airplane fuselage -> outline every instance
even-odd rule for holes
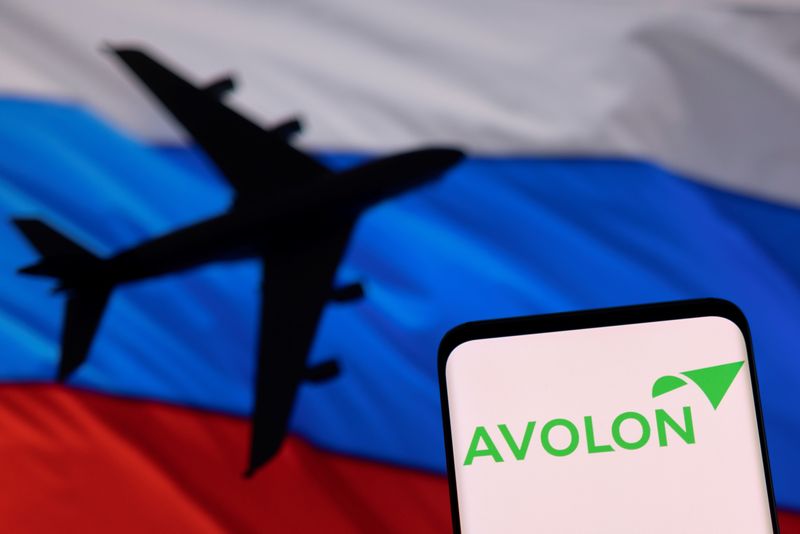
[[[431,180],[451,164],[446,150],[426,150],[383,159],[340,174],[329,174],[302,184],[279,197],[238,198],[230,210],[220,215],[177,230],[112,256],[101,264],[101,272],[89,274],[113,285],[189,269],[213,261],[235,260],[258,256],[268,260],[270,254],[280,254],[322,238],[342,225],[351,225],[361,211],[370,205]],[[419,175],[420,160],[441,160],[442,169],[432,168],[427,175]],[[461,156],[453,152],[452,158]]]

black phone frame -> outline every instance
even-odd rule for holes
[[[469,341],[493,338],[634,324],[706,317],[721,317],[732,321],[740,330],[745,340],[766,485],[774,534],[779,534],[779,529],[769,459],[749,324],[743,312],[730,301],[714,298],[706,298],[569,312],[470,322],[459,325],[447,332],[440,343],[438,354],[438,370],[443,424],[453,532],[457,534],[461,533],[450,418],[445,368],[449,357],[457,346]]]

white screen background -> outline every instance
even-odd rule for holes
[[[747,359],[745,340],[736,324],[719,316],[698,318],[468,341],[455,348],[446,362],[446,374],[461,526],[464,533],[532,532],[555,533],[770,533],[772,529],[748,365],[743,365],[718,409],[714,410],[700,389],[692,383],[653,400],[651,388],[657,377]],[[615,446],[615,452],[588,455],[582,417],[593,416],[597,444],[613,444],[610,428],[614,417],[627,410],[645,414],[652,426],[651,440],[640,450],[628,451]],[[566,418],[578,425],[581,443],[569,457],[551,457],[541,446],[541,426],[553,418]],[[671,445],[659,448],[654,418],[654,408],[662,408],[683,424],[682,406],[691,405],[697,443],[688,446],[667,429]],[[463,464],[476,425],[486,426],[505,461],[497,464],[489,457],[477,457],[469,467]],[[519,443],[527,421],[537,421],[526,460],[516,461],[495,425],[505,423]],[[561,427],[551,434],[554,445],[568,441],[568,433]]]

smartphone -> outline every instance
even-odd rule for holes
[[[749,328],[743,313],[731,303],[716,298],[467,323],[447,332],[439,348],[439,373],[453,525],[455,533],[748,533],[778,533],[778,529]]]

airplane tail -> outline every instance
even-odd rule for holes
[[[63,381],[85,361],[90,347],[112,288],[112,284],[104,281],[101,272],[103,260],[41,221],[34,219],[14,219],[14,224],[43,257],[39,262],[20,269],[20,273],[38,276],[52,277],[59,281],[54,291],[65,291],[68,295],[66,310],[61,337],[61,352],[57,376],[58,381]]]

